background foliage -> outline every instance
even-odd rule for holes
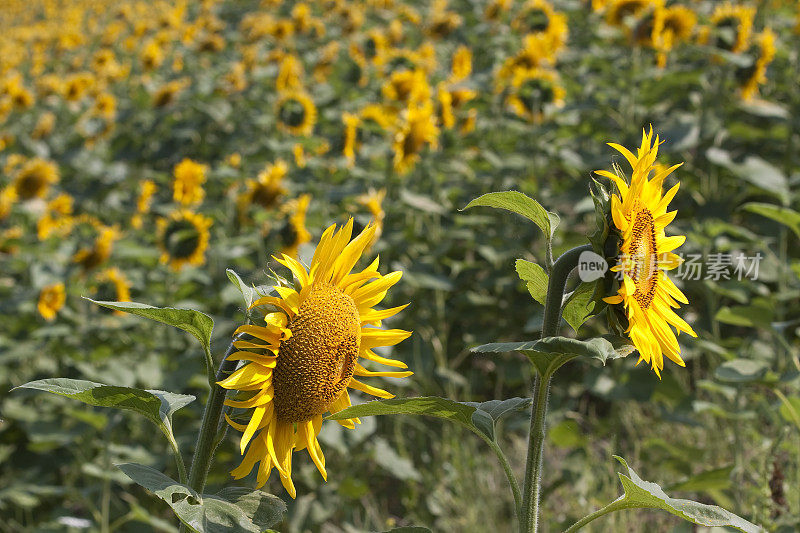
[[[643,478],[657,481],[673,496],[719,504],[774,531],[794,531],[800,523],[800,297],[798,124],[800,120],[798,2],[763,1],[752,4],[752,28],[742,50],[729,50],[748,24],[714,17],[719,1],[685,2],[698,19],[685,38],[667,42],[654,23],[665,5],[644,1],[555,1],[566,26],[540,2],[456,0],[431,4],[406,0],[295,3],[263,1],[145,2],[14,0],[0,7],[0,515],[1,531],[173,531],[171,512],[112,465],[136,461],[175,476],[166,445],[147,420],[49,395],[9,389],[31,380],[61,376],[207,397],[202,349],[183,332],[99,308],[79,296],[107,300],[130,299],[158,306],[193,307],[213,316],[216,326],[212,349],[218,360],[243,317],[240,294],[224,272],[233,267],[249,284],[266,284],[271,253],[297,246],[302,259],[326,226],[352,215],[360,222],[381,221],[384,233],[372,249],[385,267],[405,272],[387,305],[412,304],[391,326],[415,331],[396,351],[416,376],[385,385],[399,396],[435,395],[474,401],[528,396],[530,368],[523,355],[470,354],[476,344],[535,338],[543,311],[514,272],[515,258],[545,262],[542,234],[515,215],[478,208],[459,212],[472,198],[493,190],[520,189],[562,217],[554,242],[555,254],[585,242],[594,222],[588,193],[589,173],[618,161],[606,141],[633,147],[650,122],[664,141],[662,164],[681,162],[675,231],[689,236],[682,253],[761,253],[758,280],[716,279],[683,280],[690,307],[685,316],[700,336],[682,345],[687,369],[668,365],[660,381],[633,356],[590,367],[568,363],[553,383],[544,476],[546,530],[559,530],[620,494],[612,453],[620,453]],[[298,499],[289,500],[274,478],[266,488],[288,501],[288,514],[279,531],[373,531],[420,523],[439,531],[471,531],[479,523],[510,531],[513,511],[502,473],[485,443],[434,419],[369,416],[355,432],[328,423],[320,437],[328,459],[330,480],[323,484],[310,461],[297,461]],[[669,515],[628,511],[604,518],[594,530],[683,530]],[[281,97],[308,95],[317,117],[306,133],[281,126]],[[524,416],[505,417],[500,438],[519,472],[524,467]],[[175,412],[173,423],[178,445],[189,454],[199,425],[201,401]],[[232,484],[227,472],[239,461],[235,438],[227,436],[208,479],[214,489]],[[201,230],[158,226],[181,207],[204,216]],[[208,249],[178,270],[160,259],[199,247],[208,224]],[[472,52],[470,72],[451,68],[460,46]],[[175,183],[197,193],[190,179],[205,173],[203,198],[176,192]],[[607,331],[600,319],[582,325],[581,336]],[[275,198],[253,195],[259,172]],[[775,32],[774,58],[766,62],[765,30]],[[756,93],[741,88],[765,65]],[[150,205],[140,200],[145,179],[155,185]],[[184,167],[187,179],[175,168],[186,158],[206,167]],[[359,119],[348,134],[346,112]],[[551,26],[541,32],[541,12]]]

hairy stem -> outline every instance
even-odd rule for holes
[[[529,437],[520,526],[521,533],[535,533],[538,528],[539,502],[541,489],[541,474],[547,402],[552,374],[541,375],[537,372],[534,384]],[[589,244],[571,249],[556,260],[550,274],[545,305],[542,333],[542,339],[557,335],[561,318],[562,302],[568,276],[577,265],[580,254],[592,249]]]

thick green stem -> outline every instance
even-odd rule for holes
[[[208,401],[205,407],[197,442],[190,470],[188,481],[189,486],[199,493],[203,491],[213,455],[219,423],[227,390],[219,386],[216,382],[226,379],[236,368],[238,361],[228,359],[229,355],[235,350],[233,343],[231,343],[217,371],[215,381],[212,386]]]
[[[530,429],[520,524],[521,533],[537,532],[538,527],[539,503],[541,488],[541,473],[547,404],[551,375],[541,375],[537,373],[534,384]],[[578,264],[579,257],[583,252],[593,250],[589,244],[571,249],[556,260],[550,273],[543,320],[542,339],[557,335],[561,318],[562,304],[566,283],[570,273]]]

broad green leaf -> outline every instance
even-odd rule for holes
[[[739,178],[765,191],[772,193],[785,203],[789,201],[789,189],[787,177],[776,167],[759,157],[754,155],[747,156],[741,163],[733,160],[728,152],[719,148],[713,147],[706,150],[706,157],[713,163],[728,169]]]
[[[764,306],[754,305],[743,306],[730,307],[724,306],[719,310],[713,319],[723,323],[738,326],[760,328],[770,328],[773,316],[772,311]]]
[[[651,508],[664,510],[695,524],[710,527],[717,527],[730,526],[747,533],[758,533],[765,531],[758,526],[718,506],[707,505],[684,499],[677,499],[669,497],[658,484],[642,480],[629,466],[624,459],[618,456],[614,456],[628,471],[627,475],[618,473],[625,493],[616,501],[621,503],[618,508]]]
[[[560,224],[560,219],[558,215],[548,211],[541,206],[537,201],[518,191],[505,191],[488,193],[472,200],[464,209],[466,209],[477,206],[484,206],[505,209],[525,217],[534,222],[543,232],[548,241],[551,239],[556,228]]]
[[[156,390],[145,390],[127,387],[113,386],[82,380],[63,378],[52,378],[29,382],[18,387],[49,392],[81,401],[89,405],[114,408],[133,411],[143,415],[158,426],[170,440],[174,440],[172,432],[172,416],[174,412],[194,401],[195,396],[178,394]]]
[[[516,270],[520,279],[527,282],[526,285],[529,292],[534,299],[541,304],[545,305],[548,282],[548,276],[540,265],[522,259],[518,259],[515,264]]]
[[[548,377],[554,373],[560,366],[577,357],[589,357],[599,360],[605,365],[606,361],[626,356],[633,352],[632,345],[619,343],[616,347],[612,340],[618,341],[617,336],[610,340],[604,337],[600,337],[585,341],[563,337],[548,337],[537,341],[502,343],[492,343],[472,348],[471,352],[484,353],[501,353],[513,351],[518,351],[526,355],[536,367],[541,374]]]
[[[258,490],[236,487],[228,487],[215,494],[199,494],[191,488],[176,481],[155,469],[135,463],[125,463],[116,466],[136,483],[147,489],[169,505],[181,521],[194,531],[200,533],[222,533],[243,532],[260,533],[269,527],[279,522],[286,511],[286,504],[278,497]]]
[[[495,400],[480,403],[472,402],[460,402],[438,397],[416,397],[399,399],[377,400],[353,406],[331,415],[327,419],[338,420],[359,417],[380,415],[403,414],[431,416],[450,420],[490,440],[495,441],[495,424],[505,414],[527,408],[532,400],[525,398],[514,398],[506,400]]]
[[[588,283],[583,282],[571,293],[563,310],[562,315],[564,319],[572,328],[577,333],[581,325],[590,317],[594,304],[592,300],[595,290],[596,285],[599,279]]]
[[[245,305],[245,310],[248,310],[255,299],[257,299],[258,295],[255,289],[245,283],[235,271],[231,269],[226,269],[226,273],[229,279],[237,288],[241,293],[243,297]]]
[[[715,371],[715,376],[719,381],[728,382],[743,383],[760,381],[766,374],[768,369],[765,363],[758,361],[743,359],[736,359],[722,363]]]
[[[751,202],[742,206],[742,209],[758,214],[785,225],[791,229],[799,239],[800,237],[800,213],[789,208],[766,203]]]
[[[550,442],[559,447],[570,448],[574,448],[581,445],[585,440],[578,424],[575,420],[567,419],[548,429],[547,433],[547,437]]]
[[[734,467],[734,465],[709,470],[692,476],[684,481],[671,485],[668,490],[689,491],[700,491],[721,490],[728,489],[731,485],[731,473]]]
[[[201,312],[189,309],[159,308],[136,302],[122,302],[96,301],[86,297],[86,299],[98,305],[143,317],[182,329],[198,339],[206,350],[210,350],[210,341],[214,323],[211,317]]]

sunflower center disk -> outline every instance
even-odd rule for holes
[[[634,297],[642,309],[647,309],[651,303],[654,296],[658,281],[657,258],[656,237],[653,217],[649,210],[643,209],[637,212],[634,220],[629,251],[631,263],[630,275],[636,287]]]
[[[287,422],[299,422],[308,420],[327,411],[332,402],[338,399],[352,378],[359,350],[361,333],[360,314],[352,299],[336,287],[323,285],[315,287],[306,298],[296,315],[288,325],[293,336],[282,342],[273,375],[274,403],[278,419]]]

